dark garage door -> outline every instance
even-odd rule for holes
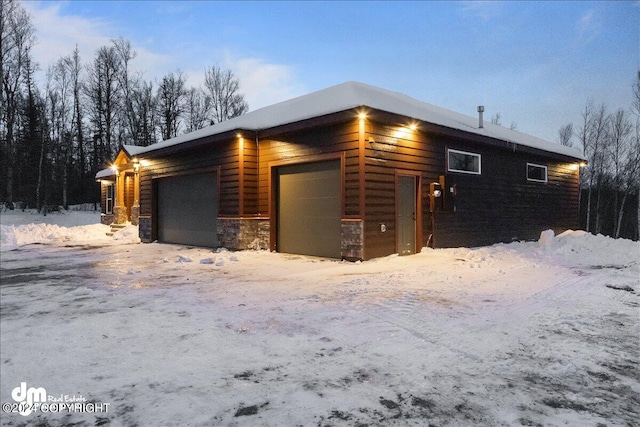
[[[277,247],[280,252],[336,258],[341,258],[341,177],[339,160],[282,167],[278,168],[278,190]]]
[[[158,240],[162,242],[212,247],[217,247],[216,221],[218,213],[217,203],[217,179],[215,174],[202,174],[196,175],[179,176],[159,179],[157,191],[158,201]]]

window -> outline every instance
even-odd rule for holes
[[[108,214],[112,214],[113,212],[114,196],[114,189],[115,187],[113,183],[109,184],[106,184],[105,187],[106,196],[105,201],[105,213]]]
[[[475,174],[481,174],[481,155],[467,152],[450,149],[448,149],[448,171]]]
[[[541,182],[546,183],[547,181],[547,167],[545,166],[529,163],[527,163],[527,181]]]

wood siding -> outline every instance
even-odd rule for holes
[[[242,216],[254,216],[259,213],[258,204],[259,199],[258,194],[258,173],[259,155],[257,145],[257,140],[254,134],[252,134],[243,138],[243,156],[242,160],[243,164],[243,178],[242,182],[243,188],[243,207]]]
[[[365,194],[365,255],[367,259],[391,254],[396,251],[396,170],[415,174],[420,179],[422,223],[417,225],[418,231],[422,231],[418,239],[425,246],[432,232],[431,217],[429,210],[429,183],[437,180],[442,171],[444,159],[442,150],[435,139],[419,130],[412,130],[402,125],[402,120],[398,119],[396,125],[378,123],[368,121],[365,127],[365,169],[366,173]],[[386,225],[386,232],[381,231],[381,224]]]
[[[355,217],[359,215],[358,166],[358,125],[356,119],[352,121],[329,126],[323,126],[302,131],[296,131],[259,140],[260,153],[259,158],[259,176],[258,187],[259,193],[258,214],[264,216],[269,215],[270,203],[269,197],[270,169],[271,165],[289,161],[293,163],[313,160],[314,156],[344,152],[344,187],[345,201],[343,209],[344,217]]]
[[[482,174],[478,175],[450,172],[446,172],[446,184],[443,190],[445,201],[445,211],[436,213],[434,240],[435,247],[478,246],[500,242],[537,239],[541,231],[548,229],[559,231],[578,227],[578,171],[575,164],[553,160],[541,155],[521,153],[517,150],[504,150],[449,140],[444,142],[443,149],[451,148],[476,153],[482,156]],[[527,181],[527,162],[548,167],[548,183]],[[452,196],[449,190],[455,185],[456,195]]]
[[[239,139],[232,137],[223,141],[216,141],[207,146],[202,146],[190,150],[157,157],[147,157],[140,175],[140,216],[152,216],[152,234],[155,239],[155,220],[154,179],[178,175],[219,172],[219,216],[238,216],[240,212],[239,199]],[[250,157],[245,166],[250,169],[252,162]],[[248,195],[245,200],[250,204],[252,199]]]

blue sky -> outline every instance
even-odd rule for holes
[[[58,57],[69,54],[77,43],[83,61],[89,63],[98,47],[119,36],[130,40],[138,55],[131,65],[151,81],[179,68],[188,76],[188,85],[201,85],[205,67],[216,64],[232,70],[240,79],[251,110],[352,79],[404,93],[418,99],[473,116],[479,103],[484,105],[487,119],[499,112],[505,125],[516,123],[518,130],[556,142],[559,127],[571,121],[578,126],[582,109],[588,98],[607,104],[611,110],[630,107],[631,86],[640,62],[640,2],[579,2],[535,2],[402,2],[398,1],[302,2],[111,1],[23,2],[32,15],[39,41],[33,53],[43,70]]]

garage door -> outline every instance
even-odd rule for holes
[[[216,220],[218,215],[217,200],[217,179],[215,174],[202,174],[164,178],[158,180],[157,195],[158,199],[158,240],[162,242],[212,247],[217,247]]]
[[[278,168],[278,190],[277,247],[280,252],[337,258],[341,257],[341,177],[339,160],[282,167]]]

